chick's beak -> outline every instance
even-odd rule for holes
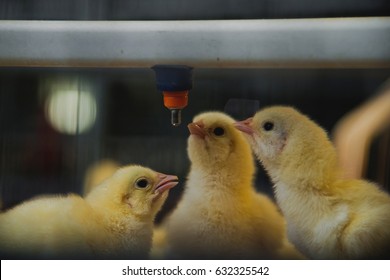
[[[206,134],[204,127],[204,124],[201,122],[194,122],[189,124],[188,123],[188,128],[190,132],[191,135],[194,135],[199,137],[203,139],[205,138]]]
[[[254,131],[251,125],[252,125],[252,122],[253,118],[248,118],[246,120],[234,123],[235,128],[236,128],[241,131],[247,134],[251,135],[255,132]]]
[[[178,177],[174,175],[168,175],[160,173],[158,173],[158,177],[159,181],[158,181],[154,191],[159,194],[160,194],[172,188],[178,184]]]

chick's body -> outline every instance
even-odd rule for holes
[[[85,199],[76,195],[40,197],[26,202],[0,215],[0,250],[5,256],[51,258],[123,258],[147,258],[151,246],[153,219],[167,197],[167,190],[175,185],[175,176],[165,175],[140,166],[129,166],[119,170],[111,177],[95,188],[91,192]]]
[[[0,216],[0,249],[3,253],[30,256],[39,255],[43,257],[55,256],[55,252],[62,252],[63,256],[71,255],[77,247],[80,253],[85,252],[88,246],[84,239],[88,235],[87,231],[91,229],[93,234],[94,229],[90,227],[84,226],[86,221],[84,217],[88,217],[90,221],[95,221],[97,217],[89,206],[78,196],[73,195],[66,197],[44,197],[27,202],[22,205],[8,211]],[[91,240],[94,236],[90,235]],[[67,223],[72,223],[72,226]]]
[[[287,221],[288,236],[298,249],[310,258],[321,259],[360,259],[389,257],[388,253],[390,249],[390,196],[373,184],[363,180],[345,180],[339,167],[335,149],[324,130],[308,118],[291,107],[275,106],[260,111],[251,119],[236,124],[237,128],[245,132],[253,150],[269,174],[274,184],[276,199]]]
[[[252,183],[255,168],[250,148],[241,134],[233,128],[234,120],[225,114],[216,112],[199,114],[189,126],[191,134],[188,140],[188,152],[191,162],[191,167],[187,180],[184,193],[176,208],[168,219],[167,234],[173,257],[182,258],[219,259],[278,258],[278,250],[283,247],[285,239],[285,227],[284,220],[274,203],[266,196],[256,193]]]

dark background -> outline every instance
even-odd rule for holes
[[[286,18],[346,17],[381,16],[389,16],[390,2],[386,0],[280,0],[200,0],[196,1],[190,0],[71,0],[64,1],[59,0],[1,0],[0,5],[0,18],[16,20],[187,20],[210,19],[261,19]]]

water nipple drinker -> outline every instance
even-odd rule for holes
[[[171,112],[171,124],[174,126],[179,126],[181,123],[181,110],[188,105],[188,94],[190,89],[192,89],[192,67],[187,66],[183,65],[156,65],[151,68],[155,71],[156,79],[157,89],[163,93],[163,98],[164,106],[168,108]]]

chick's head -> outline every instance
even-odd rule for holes
[[[306,175],[311,172],[315,171],[315,175],[319,176],[318,172],[325,173],[336,165],[336,157],[334,149],[327,136],[326,132],[319,126],[307,117],[291,107],[283,106],[272,106],[259,111],[251,118],[244,121],[235,123],[235,127],[243,132],[257,157],[272,176],[278,175],[280,170],[287,171],[301,171]]]
[[[236,128],[244,132],[256,156],[264,163],[276,163],[280,158],[280,156],[283,151],[287,141],[287,137],[291,132],[292,127],[288,120],[284,114],[280,114],[279,110],[274,109],[274,110],[267,109],[257,112],[254,117],[241,122],[237,122],[235,125]]]
[[[89,196],[93,200],[105,200],[108,204],[116,206],[118,210],[124,214],[133,214],[142,217],[154,217],[161,208],[167,197],[170,189],[178,184],[178,177],[173,175],[168,175],[160,173],[148,168],[136,165],[120,168],[112,177],[107,180],[100,186],[93,190]]]
[[[235,120],[229,116],[221,112],[205,112],[194,117],[193,122],[188,125],[190,136],[188,139],[188,154],[192,164],[205,170],[215,170],[215,168],[221,168],[233,170],[241,170],[245,168],[247,172],[251,174],[254,172],[253,159],[251,152],[250,147],[241,133],[235,129],[233,125]]]

